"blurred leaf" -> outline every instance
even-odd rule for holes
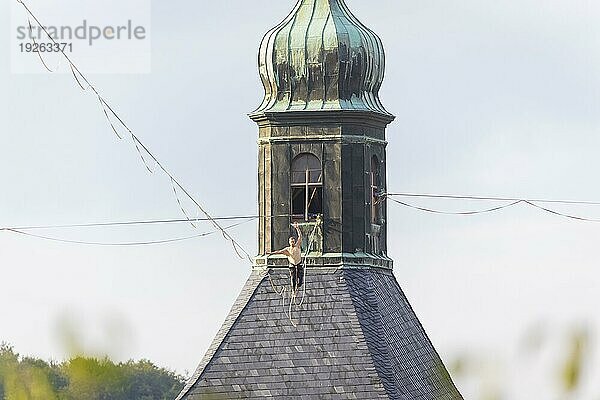
[[[448,364],[449,368],[448,368],[452,376],[459,378],[465,377],[469,372],[470,365],[470,361],[468,356],[463,354],[455,358]]]
[[[529,356],[533,356],[538,355],[544,346],[546,342],[548,328],[542,323],[536,323],[527,330],[521,341],[520,346],[521,354]]]
[[[570,340],[569,349],[565,362],[561,369],[561,381],[563,389],[568,393],[575,391],[580,386],[583,367],[586,361],[586,357],[589,344],[589,336],[587,330],[583,329],[578,329],[572,333]]]

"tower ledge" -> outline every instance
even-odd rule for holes
[[[367,254],[363,252],[355,253],[338,253],[310,254],[306,256],[306,267],[311,269],[324,268],[353,269],[375,268],[389,270],[393,270],[393,260],[385,255],[377,255]],[[263,256],[255,258],[254,268],[289,268],[289,263],[286,257],[280,256]]]
[[[305,126],[309,124],[313,126],[333,124],[353,124],[361,126],[377,128],[384,128],[395,120],[395,116],[386,113],[364,110],[304,110],[300,111],[289,111],[285,112],[267,111],[255,112],[248,115],[260,128],[270,126],[281,126],[300,125]]]

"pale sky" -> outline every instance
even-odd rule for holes
[[[388,110],[399,117],[388,129],[388,187],[393,192],[465,194],[600,201],[600,112],[600,3],[592,0],[347,0],[356,15],[383,38],[387,55],[387,73],[381,97]],[[600,293],[599,252],[600,224],[569,221],[522,206],[493,214],[469,217],[428,215],[389,203],[390,252],[398,280],[444,360],[448,362],[463,354],[477,354],[485,365],[479,369],[490,381],[500,381],[507,399],[549,399],[557,373],[556,363],[566,356],[566,336],[573,326],[586,326],[598,338]],[[0,231],[0,340],[12,343],[20,353],[56,360],[69,356],[58,329],[67,320],[76,325],[88,352],[106,351],[118,359],[145,358],[180,372],[195,369],[250,272],[220,235],[182,243],[138,248],[110,248],[52,243]],[[263,99],[255,58],[262,35],[293,8],[293,0],[222,1],[218,2],[172,0],[152,3],[152,72],[147,74],[97,74],[89,76],[141,137],[214,216],[256,214],[257,127],[245,116]],[[131,144],[115,140],[93,96],[81,92],[68,74],[12,74],[10,67],[10,0],[0,6],[0,26],[7,27],[0,39],[0,121],[0,226],[56,224],[181,217],[168,180],[150,175],[145,170]],[[134,228],[53,230],[37,232],[69,239],[101,241],[140,241],[196,234],[189,225]],[[415,204],[449,210],[483,209],[490,204],[416,200]],[[544,326],[544,348],[537,354],[521,355],[523,339]],[[256,225],[248,224],[232,232],[253,254],[256,248]],[[600,207],[552,206],[558,210],[600,219]],[[475,380],[456,379],[466,398],[478,399],[482,389]],[[591,379],[577,400],[597,399],[600,384]],[[30,0],[33,10],[43,0]],[[597,361],[590,370],[598,375]],[[95,3],[105,11],[108,3]]]

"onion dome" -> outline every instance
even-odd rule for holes
[[[265,99],[252,116],[273,112],[343,110],[372,112],[392,117],[385,109],[380,100],[378,94],[384,78],[385,60],[383,45],[380,38],[372,31],[363,25],[349,10],[344,0],[299,0],[294,9],[286,19],[267,33],[262,41],[259,52],[259,71],[265,90]]]

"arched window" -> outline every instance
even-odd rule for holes
[[[293,219],[308,221],[316,218],[317,215],[322,214],[322,194],[323,178],[321,162],[314,154],[304,153],[298,156],[293,160],[291,168],[291,193],[292,197],[291,208]]]
[[[377,156],[373,156],[371,160],[371,168],[370,173],[371,183],[371,219],[373,224],[379,224],[382,219],[382,204],[384,200],[383,196],[383,189],[381,181],[380,164]]]

